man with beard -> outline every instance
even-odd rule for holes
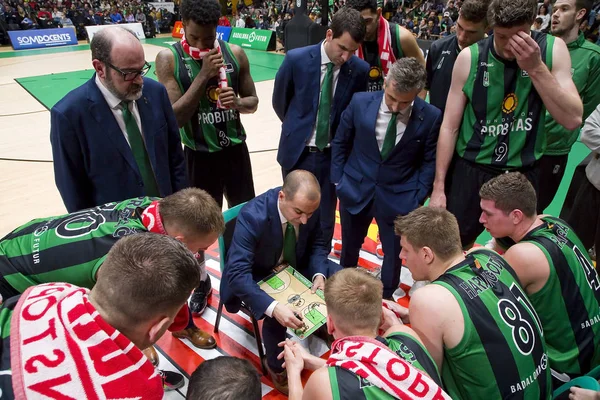
[[[593,6],[592,0],[557,0],[553,6],[551,33],[555,36],[563,39],[567,46],[571,59],[572,66],[571,70],[573,79],[583,103],[583,120],[585,121],[600,102],[600,47],[585,40],[584,34],[579,29],[580,24],[586,20]],[[540,170],[538,212],[541,213],[552,202],[564,175],[569,152],[579,136],[581,127],[569,130],[558,124],[547,112],[545,126],[547,141],[547,147],[543,156],[540,160]]]
[[[69,93],[51,109],[51,139],[56,184],[68,211],[73,212],[111,202],[142,196],[164,197],[188,186],[182,149],[176,120],[165,88],[159,83],[143,77],[151,67],[145,60],[142,46],[134,34],[122,27],[99,31],[91,41],[92,63],[96,73],[88,82]]]

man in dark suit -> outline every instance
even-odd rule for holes
[[[256,283],[273,272],[273,269],[283,263],[288,263],[313,282],[312,290],[324,289],[325,277],[334,272],[336,264],[331,266],[327,258],[329,249],[322,237],[318,209],[321,196],[318,180],[309,172],[297,169],[286,176],[283,187],[272,189],[255,198],[242,208],[237,220],[221,283],[221,293],[224,304],[229,312],[239,312],[241,300],[248,306],[257,319],[265,317],[262,332],[266,350],[267,366],[275,387],[287,395],[287,378],[282,366],[283,360],[276,359],[279,352],[278,343],[284,341],[287,327],[298,329],[303,325],[290,308],[276,301],[261,289]]]
[[[51,109],[51,139],[56,183],[68,211],[73,212],[111,202],[142,196],[164,197],[183,188],[188,185],[178,127],[164,86],[144,76],[151,66],[144,60],[144,51],[138,39],[130,31],[120,28],[101,30],[94,37],[91,44],[93,64],[96,73],[88,82],[68,94]]]
[[[340,264],[344,267],[353,267],[357,265],[360,250],[372,218],[376,218],[384,253],[381,277],[384,285],[384,298],[391,298],[394,290],[398,288],[401,268],[399,239],[394,235],[394,221],[397,216],[407,214],[423,203],[431,190],[435,173],[435,152],[442,116],[440,111],[417,97],[426,83],[426,70],[415,58],[403,58],[393,64],[385,80],[384,91],[356,94],[344,113],[332,145],[331,179],[337,186],[337,194],[340,200],[340,210],[342,230],[342,250]]]
[[[354,53],[365,36],[365,28],[358,11],[344,8],[335,14],[325,40],[319,44],[293,50],[288,52],[276,76],[273,95],[273,108],[283,123],[277,160],[281,166],[284,178],[291,170],[302,169],[312,172],[317,178],[321,187],[321,225],[326,243],[330,246],[333,235],[336,201],[335,188],[330,181],[330,144],[339,123],[341,114],[348,104],[354,93],[367,90],[369,64],[355,56]]]

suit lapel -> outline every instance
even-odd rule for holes
[[[104,131],[106,136],[112,141],[115,147],[122,155],[133,170],[139,175],[139,171],[131,150],[108,104],[96,84],[94,75],[88,83],[88,99],[90,102],[90,109],[92,117],[95,119],[99,126],[106,127],[100,131]]]
[[[270,228],[270,237],[272,241],[274,248],[279,251],[276,255],[275,263],[277,263],[283,251],[283,234],[284,234],[278,209],[278,190],[274,190],[272,195],[269,197],[268,216]]]
[[[374,133],[367,138],[367,143],[371,149],[370,153],[372,153],[376,156],[375,160],[381,160],[380,151],[377,142],[376,124],[380,105],[383,98],[383,92],[381,91],[375,93],[372,98],[366,109],[364,114],[367,118],[367,122],[366,122],[368,130],[365,131]]]
[[[332,122],[333,118],[336,114],[335,110],[345,97],[347,90],[350,85],[352,81],[352,68],[348,65],[350,61],[343,64],[340,68],[338,79],[333,99],[332,107],[332,111],[330,115],[330,123]]]
[[[410,140],[419,133],[419,129],[421,124],[424,119],[424,104],[422,100],[418,98],[415,98],[411,115],[408,124],[404,133],[401,139],[392,151],[392,154],[402,149],[404,143],[408,142]]]
[[[317,82],[317,85],[310,85],[313,89],[312,95],[312,99],[313,109],[316,115],[318,111],[318,107],[320,90],[320,83],[321,65],[321,56],[320,51],[321,47],[321,43],[313,46],[309,53],[312,61],[305,67],[309,70],[307,76],[309,80],[313,82]]]

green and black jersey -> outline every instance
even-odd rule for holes
[[[491,250],[479,249],[468,254],[464,261],[450,268],[433,283],[444,287],[453,294],[461,308],[464,321],[464,334],[458,345],[450,349],[445,347],[442,374],[445,389],[453,399],[551,399],[551,381],[550,370],[540,322],[534,309],[521,288],[515,272],[500,256]]]
[[[18,228],[0,240],[0,273],[3,279],[19,293],[25,291],[28,287],[51,282],[67,282],[81,287],[90,288],[96,283],[96,273],[110,249],[119,238],[139,232],[147,231],[141,220],[141,214],[156,198],[142,197],[124,201],[119,203],[115,202],[65,215],[43,219],[36,219]]]
[[[600,279],[585,248],[573,230],[562,220],[550,216],[542,218],[543,224],[529,232],[521,241],[535,244],[545,254],[550,270],[548,280],[542,289],[529,297],[540,318],[544,331],[545,340],[547,344],[550,366],[553,370],[563,373],[576,375],[585,374],[600,363]]]
[[[545,107],[527,72],[519,68],[517,62],[504,59],[497,54],[494,48],[494,34],[469,47],[471,55],[470,73],[462,90],[467,98],[467,102],[457,140],[456,151],[459,156],[471,162],[490,166],[499,170],[508,170],[531,166],[543,155],[546,146],[545,125]],[[532,38],[539,44],[542,60],[551,71],[552,60],[554,37],[538,32],[531,32]]]
[[[577,39],[567,45],[571,58],[571,69],[573,81],[583,102],[584,109],[583,116],[584,122],[600,102],[600,46],[587,41],[582,32]],[[547,145],[545,154],[550,155],[564,155],[569,153],[572,146],[578,138],[581,128],[570,131],[558,124],[547,111],[545,124]]]
[[[346,369],[337,366],[328,368],[333,400],[386,400],[395,398],[383,390],[373,385],[367,380]],[[378,337],[379,341],[387,346],[405,361],[414,367],[426,373],[438,386],[442,387],[440,376],[435,362],[421,343],[408,333],[402,332],[394,332],[384,338]]]
[[[383,90],[383,86],[384,78],[381,66],[380,51],[377,39],[373,41],[364,41],[362,44],[364,59],[370,66],[368,84],[368,91],[370,92]],[[392,50],[397,61],[404,56],[400,40],[401,36],[401,29],[397,24],[389,22],[389,27],[391,40]]]
[[[203,152],[216,152],[228,147],[242,143],[246,139],[246,134],[241,122],[239,111],[231,109],[221,109],[217,107],[218,93],[218,77],[214,77],[208,81],[205,87],[205,92],[201,97],[197,111],[180,131],[181,139],[183,144],[193,150]],[[194,59],[183,51],[179,42],[170,47],[175,59],[174,75],[182,94],[186,92],[202,68],[202,61]],[[239,76],[240,66],[228,43],[218,40],[224,61],[224,66],[229,87],[233,88],[236,96],[239,92]]]

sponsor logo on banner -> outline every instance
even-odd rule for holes
[[[271,43],[273,31],[269,30],[264,30],[241,28],[233,28],[231,31],[231,35],[229,41],[231,43],[239,45],[242,47],[263,50],[268,50],[269,45],[273,46],[275,42]]]
[[[231,32],[232,28],[228,27],[220,26],[218,26],[216,32],[217,39],[228,42],[231,34]]]
[[[8,31],[12,45],[15,50],[19,50],[41,48],[53,47],[69,45],[77,45],[78,43],[74,29],[70,28],[60,28],[56,29],[33,30],[19,31]]]
[[[182,38],[184,33],[182,22],[183,21],[176,21],[175,25],[172,32],[172,37],[177,38]]]

